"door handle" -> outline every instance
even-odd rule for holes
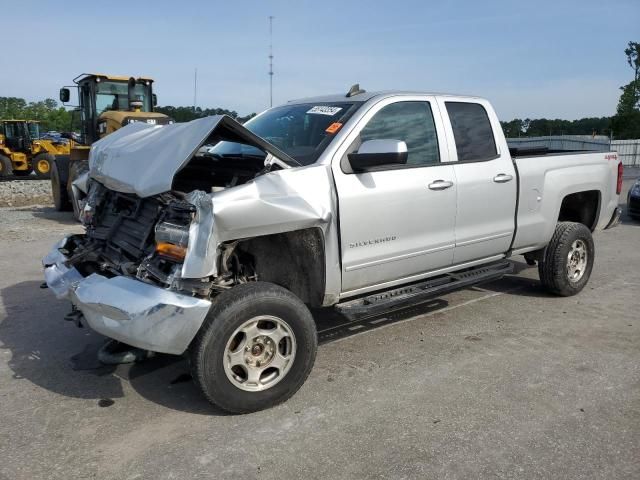
[[[494,182],[499,183],[505,183],[510,181],[514,178],[513,177],[512,175],[506,174],[501,173],[501,174],[496,175],[493,179]]]
[[[453,186],[453,182],[451,181],[440,180],[436,180],[430,184],[429,183],[428,188],[432,190],[444,190]]]

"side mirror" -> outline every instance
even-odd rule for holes
[[[152,94],[152,101],[153,107],[156,107],[158,102],[157,97],[157,95],[156,94]]]
[[[408,156],[407,144],[403,141],[388,139],[380,139],[376,140],[370,140],[363,142],[357,152],[348,154],[348,158],[352,169],[355,173],[366,171],[371,168],[395,164],[406,164]]]
[[[136,81],[134,77],[130,77],[128,81],[128,101],[131,106],[132,102],[136,101],[135,93],[134,90],[136,85]]]
[[[66,103],[69,102],[70,98],[70,90],[67,88],[61,88],[59,92],[59,98],[62,103]]]

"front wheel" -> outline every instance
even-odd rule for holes
[[[588,281],[593,267],[595,250],[592,236],[590,230],[583,224],[571,222],[561,222],[557,224],[553,237],[546,248],[542,260],[539,264],[539,274],[541,282],[546,289],[552,293],[562,296],[571,296],[580,292]]]
[[[38,178],[45,179],[50,178],[52,168],[55,158],[52,154],[46,153],[40,153],[33,158],[32,165],[33,170]]]
[[[290,398],[302,385],[311,371],[317,351],[317,335],[314,320],[308,308],[294,295],[284,288],[265,282],[253,282],[237,286],[220,294],[216,299],[189,351],[193,379],[209,401],[223,410],[234,413],[247,413],[269,408]]]
[[[11,160],[7,157],[3,155],[0,155],[0,177],[10,176],[11,175],[13,170],[12,168],[12,164]]]
[[[52,166],[51,177],[51,183],[52,193],[55,209],[58,211],[67,211],[72,210],[72,205],[69,198],[67,187],[67,178],[66,173],[55,161]]]

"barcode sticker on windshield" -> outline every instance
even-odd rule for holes
[[[308,114],[316,114],[332,116],[336,114],[343,109],[341,107],[325,106],[315,106],[306,112]]]

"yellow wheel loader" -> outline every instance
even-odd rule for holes
[[[152,90],[153,79],[142,77],[137,78],[99,74],[81,74],[73,80],[75,86],[60,88],[60,101],[66,105],[70,100],[72,87],[77,89],[78,104],[72,114],[79,121],[81,130],[79,138],[72,139],[69,155],[56,156],[51,173],[52,193],[56,210],[73,210],[77,218],[79,214],[77,199],[74,194],[73,183],[80,175],[88,170],[88,158],[91,144],[118,129],[130,123],[139,122],[161,125],[173,123],[173,119],[163,114],[152,112],[158,100]]]
[[[40,139],[39,121],[11,119],[8,120],[0,120],[0,176],[7,176],[13,174],[17,176],[25,176],[34,171],[39,178],[49,178],[56,155],[68,155],[70,151],[69,143]]]

